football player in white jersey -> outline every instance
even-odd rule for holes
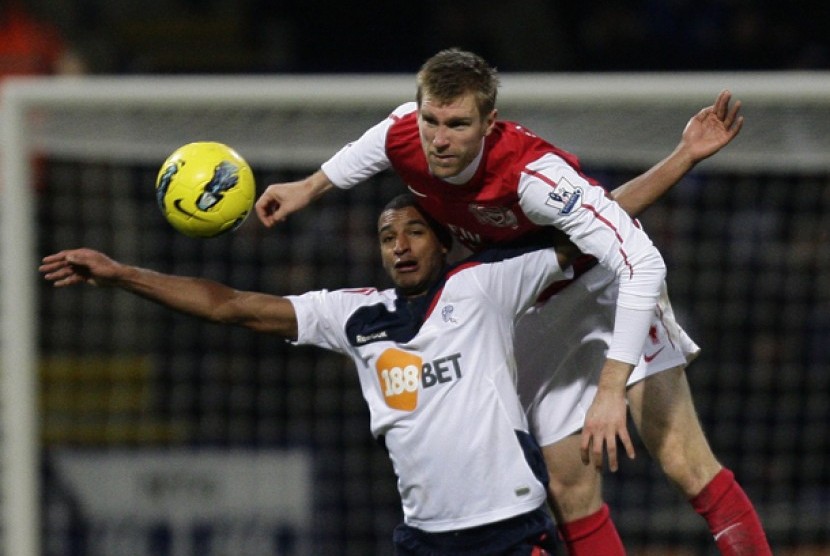
[[[393,533],[397,555],[513,555],[540,556],[554,552],[557,532],[546,507],[547,473],[541,451],[531,434],[517,393],[513,333],[516,322],[547,286],[570,275],[561,269],[567,260],[550,247],[527,245],[520,248],[487,250],[452,266],[446,264],[452,236],[422,212],[409,193],[394,198],[379,215],[378,234],[383,265],[396,287],[384,290],[369,288],[315,292],[285,297],[242,291],[205,279],[167,275],[117,262],[91,249],[66,250],[43,258],[40,270],[46,279],[60,287],[83,283],[120,288],[181,312],[215,322],[233,324],[346,354],[355,362],[364,397],[370,409],[371,431],[389,453],[397,476],[405,520]]]
[[[624,548],[601,495],[601,464],[606,448],[611,470],[616,470],[616,436],[632,458],[633,450],[625,428],[625,396],[645,446],[699,514],[705,518],[722,555],[771,553],[755,509],[731,472],[717,461],[701,429],[685,376],[685,365],[699,349],[675,321],[664,288],[655,292],[656,260],[650,255],[649,242],[623,212],[637,216],[700,161],[717,152],[737,135],[743,122],[738,101],[730,108],[731,95],[725,91],[690,120],[676,149],[653,168],[611,193],[617,202],[610,201],[594,181],[583,175],[576,157],[544,141],[519,124],[498,121],[496,106],[498,77],[494,69],[474,53],[449,48],[428,59],[417,76],[417,101],[403,105],[323,164],[320,170],[298,182],[271,184],[255,203],[262,224],[271,227],[334,187],[348,188],[384,170],[393,168],[432,216],[450,227],[460,241],[474,250],[486,245],[513,243],[557,229],[588,256],[573,265],[581,275],[554,292],[522,320],[517,333],[520,387],[532,430],[542,445],[550,474],[550,501],[563,537],[571,555],[624,554]],[[644,328],[641,314],[658,292],[659,301]]]

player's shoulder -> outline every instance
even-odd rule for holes
[[[386,146],[387,154],[395,161],[407,160],[422,149],[418,140],[419,135],[417,115],[417,106],[415,102],[409,102],[400,106],[391,113],[388,119],[389,123],[386,134]]]
[[[537,167],[569,167],[581,172],[581,167],[578,157],[572,153],[539,136],[529,128],[517,122],[506,120],[497,122],[494,132],[497,134],[496,143],[501,150],[511,153],[511,157],[518,162],[527,165],[533,164]]]
[[[513,164],[524,165],[548,155],[559,156],[560,150],[546,140],[536,135],[530,130],[515,122],[509,121],[497,121],[489,137],[492,153],[491,155],[511,161]]]
[[[489,273],[500,267],[526,266],[528,261],[539,261],[552,260],[558,265],[558,258],[546,234],[535,234],[521,240],[499,245],[494,245],[481,250],[450,266],[446,274],[448,280],[454,278],[463,278],[467,275],[473,275],[479,273]]]
[[[334,297],[343,299],[348,303],[360,305],[361,304],[371,304],[379,301],[394,300],[396,295],[393,289],[380,290],[374,287],[363,287],[359,288],[347,288],[332,290],[329,294]]]
[[[289,297],[310,302],[315,302],[328,306],[353,307],[387,301],[395,297],[394,290],[379,290],[373,287],[365,287],[361,288],[324,289],[307,292],[303,294]]]
[[[414,117],[417,111],[417,103],[413,101],[409,101],[400,105],[396,108],[390,113],[389,118],[396,121],[408,117]]]

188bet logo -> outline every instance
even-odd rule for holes
[[[412,411],[417,408],[419,391],[439,384],[443,384],[461,378],[460,353],[438,358],[425,364],[419,356],[400,350],[392,348],[383,352],[376,362],[376,369],[382,393],[387,405],[391,408],[406,411]]]

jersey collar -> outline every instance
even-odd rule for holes
[[[442,180],[455,185],[462,185],[470,181],[475,174],[481,162],[483,156],[485,141],[482,139],[480,148],[478,153],[474,160],[466,168],[456,175],[444,179]]]

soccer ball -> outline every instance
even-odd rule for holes
[[[245,160],[233,149],[224,144],[216,142],[193,142],[177,148],[163,163],[156,180],[156,196],[159,207],[167,220],[176,230],[190,237],[205,238],[213,237],[235,230],[243,223],[253,206],[256,188],[252,170]]]

